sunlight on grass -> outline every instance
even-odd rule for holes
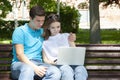
[[[120,41],[102,41],[102,44],[120,44]]]
[[[11,44],[12,40],[2,40],[1,39],[0,44]]]
[[[102,43],[100,44],[120,44],[120,36],[119,38],[120,34],[120,30],[101,30],[101,41]],[[76,34],[77,38],[76,40],[76,44],[91,44],[89,43],[90,41],[90,35],[89,37],[90,33],[89,30],[86,29],[85,31],[85,29],[83,30],[80,29],[78,33]],[[0,37],[0,44],[11,44],[12,40],[10,39],[5,39],[7,38],[3,39],[4,38],[1,39]]]
[[[102,44],[120,44],[120,36],[119,38],[120,34],[120,30],[101,30],[101,40]],[[77,36],[77,38],[76,43],[79,44],[91,44],[89,42],[90,40],[90,38],[89,34],[90,36],[89,32],[90,34],[89,30],[78,30],[80,31],[76,34]]]

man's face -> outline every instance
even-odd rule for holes
[[[35,16],[35,18],[31,19],[31,21],[33,29],[40,29],[44,23],[45,19],[45,16]]]

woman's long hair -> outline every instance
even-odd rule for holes
[[[45,22],[43,26],[44,32],[43,36],[45,39],[46,41],[49,37],[50,35],[51,37],[51,33],[49,29],[50,25],[55,22],[61,22],[59,20],[59,16],[56,14],[49,14],[51,15],[47,16]],[[60,30],[60,32],[61,32],[61,31]]]

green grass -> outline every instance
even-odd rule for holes
[[[0,44],[11,44],[12,40],[10,39],[4,38],[0,38]]]
[[[101,30],[100,33],[101,31],[100,35],[101,33],[101,44],[120,44],[120,30]],[[91,44],[89,43],[90,41],[90,34],[89,30],[78,30],[80,31],[76,34],[77,36],[77,38],[76,43],[81,44]]]
[[[2,40],[1,39],[0,44],[11,44],[12,40],[6,39],[7,40]]]
[[[101,30],[101,41],[102,43],[100,44],[120,44],[120,30]],[[78,33],[75,35],[77,36],[76,43],[79,44],[91,44],[89,43],[90,41],[90,37],[89,34],[90,36],[89,32],[90,34],[89,30],[85,29],[87,30],[82,30],[80,29]],[[2,38],[2,40],[0,37],[0,44],[9,44],[13,41],[10,39],[4,38],[6,39]]]

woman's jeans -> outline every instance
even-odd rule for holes
[[[34,72],[33,68],[27,64],[26,64],[22,62],[16,62],[12,64],[11,67],[11,71],[12,73],[11,74],[13,79],[24,80],[34,80],[35,73]],[[57,67],[42,63],[39,61],[35,60],[31,60],[33,63],[39,66],[43,66],[48,67],[46,73],[44,77],[39,79],[40,80],[60,80],[61,75],[60,71]]]
[[[56,66],[61,70],[61,80],[87,80],[88,76],[88,74],[86,68],[83,66],[72,66],[66,65],[58,66],[60,65]]]

